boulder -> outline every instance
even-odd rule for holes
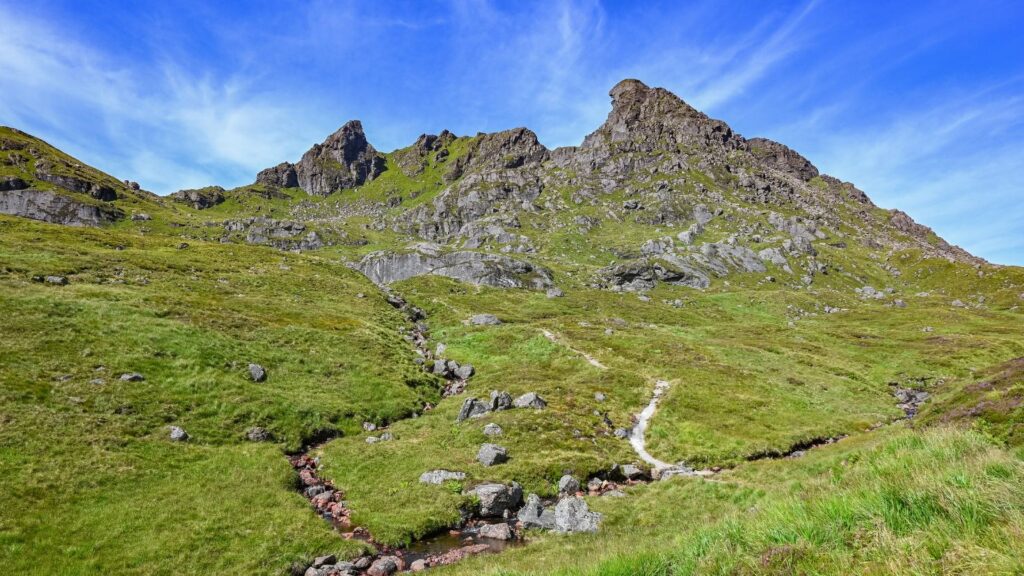
[[[390,576],[401,569],[402,560],[395,556],[382,556],[374,561],[367,570],[366,574],[370,576]]]
[[[489,423],[483,427],[483,433],[488,436],[495,436],[503,434],[503,429],[497,424],[493,423]]]
[[[122,374],[119,379],[125,382],[136,382],[143,381],[146,379],[141,373],[131,372]]]
[[[322,567],[326,565],[334,565],[337,561],[337,557],[332,554],[321,556],[315,558],[312,564],[312,568],[318,568]]]
[[[469,364],[465,364],[460,366],[453,371],[454,377],[465,380],[473,376],[475,370],[473,366]]]
[[[574,494],[580,490],[580,483],[574,476],[566,474],[562,476],[558,482],[558,490],[560,494]]]
[[[508,460],[508,453],[506,448],[492,443],[485,443],[480,448],[477,455],[477,460],[485,466],[491,466],[503,463]]]
[[[555,530],[566,533],[583,532],[597,532],[601,519],[601,515],[590,511],[586,501],[577,496],[569,496],[561,499],[555,507],[554,518]]]
[[[469,320],[469,324],[478,326],[485,325],[498,325],[502,324],[502,321],[492,314],[478,314],[473,316]]]
[[[169,435],[170,440],[177,442],[182,442],[187,441],[190,437],[186,431],[180,427],[171,425]]]
[[[69,282],[67,277],[61,276],[50,275],[43,278],[44,283],[62,286],[68,285]]]
[[[555,287],[547,289],[546,294],[547,298],[559,298],[564,296],[564,292],[562,289]]]
[[[248,364],[248,369],[250,377],[254,382],[260,383],[265,381],[267,377],[267,373],[264,367],[258,364],[252,363]]]
[[[475,398],[467,398],[464,402],[457,417],[457,422],[463,421],[469,418],[473,418],[481,416],[485,414],[489,411],[488,405],[474,397]]]
[[[431,471],[425,472],[419,477],[419,483],[439,485],[449,481],[461,481],[465,479],[466,475],[462,472],[439,469]]]
[[[521,522],[524,528],[555,529],[555,519],[553,510],[545,509],[539,497],[535,494],[531,494],[527,497],[525,505],[519,511],[516,518]]]
[[[263,427],[256,426],[249,428],[246,432],[246,437],[249,441],[258,442],[263,442],[270,439],[270,433]]]
[[[547,405],[546,401],[542,399],[539,395],[534,392],[529,392],[522,395],[515,399],[513,403],[514,407],[519,408],[527,408],[542,409],[546,407]]]
[[[511,396],[508,392],[491,391],[490,398],[489,409],[492,411],[499,411],[508,410],[513,407],[513,400]]]
[[[215,206],[224,202],[225,198],[224,194],[225,190],[219,186],[211,186],[206,188],[196,189],[185,189],[169,194],[172,201],[183,203],[190,205],[197,210],[203,210]]]
[[[640,480],[647,477],[647,473],[642,469],[634,464],[627,464],[620,467],[620,473],[628,480]]]
[[[486,524],[480,527],[478,533],[480,537],[505,541],[514,539],[515,534],[510,525],[506,521],[494,524]]]
[[[487,483],[476,486],[471,491],[477,498],[479,502],[479,512],[481,517],[503,517],[505,513],[514,511],[520,504],[523,496],[521,486],[514,482],[510,485],[494,483]]]

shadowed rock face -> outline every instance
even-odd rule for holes
[[[96,226],[122,218],[124,213],[111,206],[98,206],[79,202],[67,196],[47,191],[31,189],[0,191],[0,213],[71,226]]]
[[[434,255],[417,252],[408,253],[376,252],[365,256],[355,267],[377,284],[388,284],[416,276],[427,275],[442,276],[474,284],[508,288],[530,287],[541,288],[550,286],[552,282],[550,272],[542,267],[535,266],[527,262],[502,256],[470,252],[456,252]]]
[[[361,122],[354,120],[347,123],[323,142],[312,147],[297,164],[283,163],[260,172],[257,176],[256,183],[276,187],[299,187],[311,195],[326,196],[338,190],[354,188],[379,176],[386,168],[385,158],[366,139]]]

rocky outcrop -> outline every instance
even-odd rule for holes
[[[321,143],[315,145],[303,155],[297,164],[283,163],[260,172],[255,183],[273,187],[299,187],[311,195],[326,196],[336,191],[357,187],[379,176],[386,168],[386,160],[366,139],[361,122],[354,120],[347,123]]]
[[[55,192],[33,189],[0,191],[0,213],[71,226],[97,226],[124,218],[124,213],[113,206],[88,204]]]
[[[213,207],[224,202],[225,198],[224,194],[225,190],[219,186],[211,186],[199,189],[184,189],[173,193],[169,196],[173,201],[190,205],[197,210],[201,210]]]
[[[283,250],[314,250],[323,247],[325,243],[317,231],[307,229],[306,225],[300,222],[278,220],[262,217],[255,217],[242,220],[228,221],[224,223],[224,229],[227,235],[221,241],[228,241],[234,233],[245,232],[244,239],[245,243],[270,246]]]
[[[504,256],[473,252],[425,253],[419,251],[404,253],[382,251],[368,254],[353,266],[376,284],[384,285],[422,275],[433,275],[451,278],[472,284],[508,288],[530,287],[535,288],[546,288],[552,285],[551,273],[547,269]]]
[[[807,159],[783,144],[764,138],[752,138],[747,141],[752,154],[768,165],[779,170],[792,174],[804,181],[808,181],[819,175],[818,169]]]
[[[394,152],[393,157],[400,170],[407,176],[414,177],[422,173],[430,162],[432,153],[434,161],[440,163],[445,161],[448,155],[446,147],[458,137],[446,129],[438,135],[422,134],[412,146]]]

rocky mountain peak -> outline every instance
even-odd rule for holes
[[[328,137],[323,143],[314,145],[297,164],[284,163],[262,171],[257,176],[256,183],[274,187],[299,187],[313,195],[326,196],[338,190],[357,187],[379,176],[386,168],[386,159],[367,140],[360,121],[352,119]]]

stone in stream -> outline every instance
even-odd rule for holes
[[[254,363],[250,363],[248,367],[250,378],[255,382],[259,383],[265,381],[267,377],[267,373],[265,369],[259,364]]]
[[[457,418],[457,422],[461,422],[469,418],[473,418],[481,416],[485,414],[489,411],[488,405],[475,398],[467,398],[464,402]]]
[[[553,510],[545,509],[539,497],[535,494],[531,494],[527,497],[525,505],[519,511],[516,518],[521,522],[524,528],[554,529],[555,525],[555,519]]]
[[[439,469],[431,471],[425,472],[420,476],[419,483],[440,485],[447,481],[461,481],[465,479],[466,475],[462,472]]]
[[[479,326],[486,325],[498,325],[502,324],[502,321],[492,314],[478,314],[473,316],[469,320],[470,324]]]
[[[169,436],[170,440],[177,442],[182,442],[187,441],[190,437],[188,433],[182,428],[177,426],[171,426]]]
[[[137,382],[146,380],[142,374],[134,372],[129,373],[125,373],[120,376],[120,380],[126,382]]]
[[[477,456],[477,460],[485,466],[492,466],[504,463],[508,460],[508,454],[507,449],[496,444],[486,443],[480,446]]]
[[[555,530],[566,533],[581,532],[596,532],[601,520],[601,515],[590,511],[585,500],[576,496],[570,496],[560,499],[556,506],[554,514],[555,522]]]
[[[501,517],[507,512],[513,511],[522,502],[522,487],[514,482],[508,486],[496,483],[487,483],[476,486],[471,491],[479,501],[481,517]]]
[[[389,576],[400,570],[402,561],[397,556],[383,556],[372,562],[366,573],[370,576]]]
[[[411,563],[410,567],[410,571],[415,572],[420,572],[426,570],[428,566],[427,565],[425,559],[418,559]]]
[[[621,466],[620,470],[623,476],[628,480],[640,480],[647,477],[647,473],[642,469],[634,464],[628,464]]]
[[[489,423],[483,427],[483,433],[488,436],[494,436],[503,434],[503,429],[498,424],[494,423]]]
[[[558,482],[558,490],[560,494],[574,494],[580,490],[580,483],[574,476],[566,474],[562,476]]]
[[[322,567],[326,565],[334,565],[337,561],[337,557],[333,554],[328,554],[330,555],[320,556],[315,558],[312,564],[312,568],[318,568]]]
[[[499,411],[508,410],[513,407],[513,400],[510,394],[507,392],[492,391],[490,395],[490,404],[489,409],[492,411]]]
[[[529,392],[520,396],[514,400],[513,405],[517,408],[527,408],[542,409],[546,407],[547,403],[539,395],[534,392]]]
[[[501,522],[496,524],[488,524],[481,526],[478,532],[481,537],[499,540],[510,540],[514,539],[515,535],[509,524],[505,522]]]

